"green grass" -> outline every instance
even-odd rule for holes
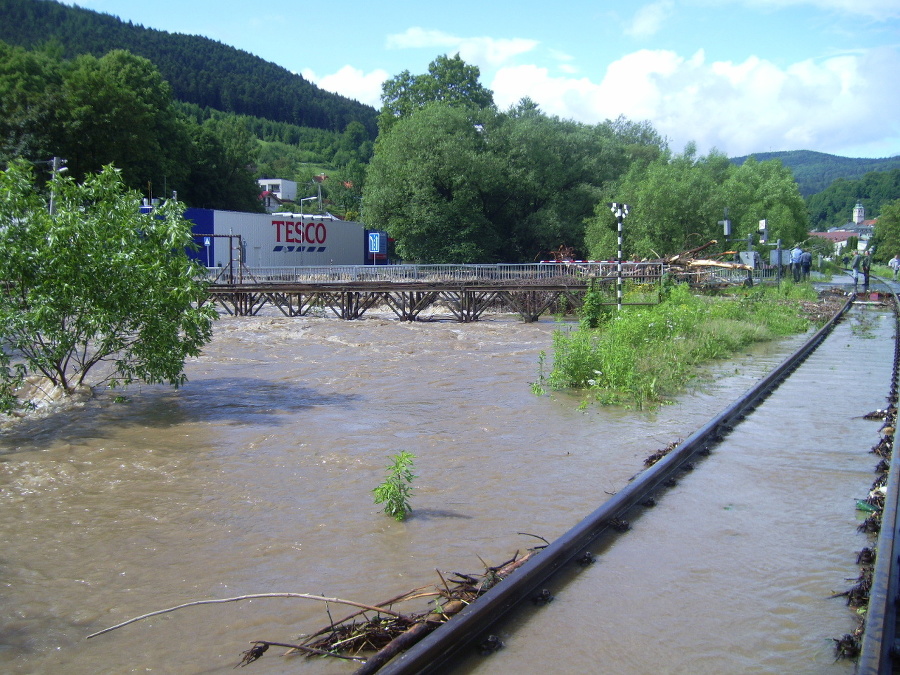
[[[668,288],[666,300],[653,307],[624,307],[623,311],[604,314],[592,329],[584,320],[577,329],[555,331],[553,342],[553,364],[546,376],[541,358],[539,381],[531,386],[537,394],[552,389],[580,389],[588,391],[599,403],[642,407],[656,405],[682,390],[697,373],[698,366],[711,360],[725,358],[751,343],[775,339],[807,330],[810,322],[799,313],[799,301],[817,298],[811,285],[786,282],[777,287],[736,288],[729,296],[710,297],[694,295],[685,284]]]

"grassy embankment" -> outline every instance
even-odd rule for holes
[[[727,295],[706,296],[694,294],[685,284],[665,289],[662,303],[648,307],[623,307],[621,314],[588,298],[582,311],[580,326],[570,330],[560,329],[554,333],[552,370],[545,374],[545,353],[540,354],[539,380],[532,385],[534,392],[542,395],[546,390],[581,389],[599,403],[643,407],[657,405],[682,390],[697,373],[700,364],[731,355],[750,343],[774,339],[806,331],[811,321],[801,312],[801,302],[815,300],[816,293],[810,284],[783,282],[780,287],[766,286],[731,289]]]

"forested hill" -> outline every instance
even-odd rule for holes
[[[204,37],[169,33],[124,22],[114,16],[60,4],[52,0],[0,0],[0,39],[10,44],[32,49],[49,41],[58,42],[67,58],[86,53],[100,56],[114,49],[124,49],[151,60],[170,84],[176,99],[204,107],[303,126],[342,132],[350,121],[360,121],[374,139],[377,132],[375,109],[350,99],[325,91],[286,69],[246,52]]]
[[[900,168],[900,156],[880,159],[864,158],[849,158],[811,151],[798,151],[772,152],[757,153],[750,155],[758,161],[777,159],[781,161],[783,165],[791,170],[799,186],[801,194],[806,198],[824,190],[839,178],[851,180],[857,179],[872,171],[882,172]],[[740,166],[751,156],[732,158],[732,162]]]

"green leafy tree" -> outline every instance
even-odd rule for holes
[[[0,42],[0,162],[5,163],[16,157],[47,157],[52,156],[58,134],[57,113],[62,105],[60,93],[62,80],[61,63],[58,57],[50,51],[31,52]]]
[[[805,205],[791,173],[776,160],[757,162],[752,158],[739,167],[733,166],[724,155],[715,151],[698,159],[693,144],[689,144],[684,153],[671,159],[663,155],[646,165],[636,161],[597,207],[595,217],[587,224],[586,241],[592,257],[611,258],[617,253],[616,224],[606,205],[607,201],[626,202],[630,207],[630,214],[625,222],[625,255],[656,258],[684,251],[713,239],[721,240],[722,234],[717,223],[722,219],[724,208],[728,207],[733,226],[732,237],[739,238],[757,234],[760,219],[768,219],[770,242],[780,237],[787,247],[807,238]]]
[[[875,256],[876,262],[886,262],[900,252],[900,198],[896,200],[882,204],[881,209],[872,243],[876,251]]]
[[[188,167],[176,159],[186,153],[187,145],[184,128],[179,122],[172,104],[171,89],[151,62],[121,49],[98,58],[88,55],[79,56],[64,69],[62,94],[65,107],[59,112],[65,136],[56,154],[68,159],[70,169],[77,178],[100,170],[106,164],[115,164],[127,185],[136,188],[150,185],[157,193],[149,196],[166,196],[163,188],[175,188],[182,182]]]
[[[757,161],[753,157],[731,172],[722,189],[723,204],[729,207],[736,237],[757,233],[760,220],[767,219],[770,244],[780,238],[784,246],[789,247],[807,240],[809,228],[806,206],[792,173],[778,160]]]
[[[491,190],[491,182],[497,175],[478,128],[467,110],[433,103],[401,120],[382,138],[368,170],[363,205],[363,219],[369,226],[387,230],[397,242],[397,253],[406,260],[424,263],[483,262],[491,260],[499,245],[498,233],[482,207]]]
[[[380,139],[368,172],[363,202],[363,219],[369,226],[387,230],[397,242],[397,251],[403,258],[420,262],[529,262],[565,245],[583,253],[584,228],[607,183],[617,178],[628,162],[628,146],[638,147],[640,139],[623,140],[613,122],[592,126],[545,115],[527,98],[506,112],[430,103],[396,122]]]
[[[429,65],[428,73],[414,76],[407,70],[382,84],[382,109],[378,119],[379,132],[383,134],[390,130],[397,121],[407,117],[430,103],[439,102],[450,106],[467,108],[476,110],[493,106],[493,93],[478,82],[480,72],[479,67],[465,63],[457,53],[454,57],[439,56]]]
[[[509,261],[531,261],[538,257],[549,257],[549,252],[566,245],[583,254],[584,224],[602,195],[601,186],[616,177],[620,168],[623,149],[608,125],[591,126],[542,114],[530,100],[525,99],[505,113],[486,115],[481,134],[492,157],[494,191],[482,207],[502,238],[502,250],[497,253],[498,258]]]
[[[626,175],[614,185],[603,200],[597,205],[595,218],[590,221],[586,238],[592,258],[611,259],[617,255],[617,225],[606,203],[611,201],[628,203],[631,211],[625,222],[624,257],[656,258],[695,247],[716,238],[717,219],[721,218],[723,205],[718,188],[729,170],[727,158],[716,152],[698,159],[694,144],[689,144],[684,153],[670,159],[664,155],[648,164],[634,162]]]
[[[206,120],[200,128],[192,124],[189,130],[192,136],[187,153],[190,158],[188,179],[183,182],[185,201],[203,208],[222,209],[249,212],[259,212],[263,210],[259,197],[259,186],[254,175],[255,159],[259,150],[258,142],[247,129],[239,117]]]
[[[0,369],[0,390],[6,410],[13,404],[13,391],[24,375],[41,375],[68,393],[82,385],[168,382],[176,387],[185,382],[184,360],[197,354],[210,338],[214,309],[202,303],[206,294],[197,263],[187,256],[186,247],[192,245],[190,222],[183,219],[183,205],[170,199],[152,214],[140,213],[140,193],[127,190],[118,171],[109,166],[79,183],[69,177],[57,175],[51,182],[53,214],[35,188],[32,170],[23,162],[16,162],[0,175],[0,234],[0,278],[5,289],[0,298],[0,340],[5,368]]]

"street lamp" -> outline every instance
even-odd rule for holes
[[[310,196],[312,197],[302,198],[298,200],[300,207],[300,214],[302,220],[303,212],[303,202],[317,199],[317,196]]]
[[[302,222],[303,216],[303,202],[313,200],[318,198],[315,195],[310,197],[302,198],[298,200],[300,207],[300,219]],[[300,254],[300,266],[303,267],[303,256],[304,246],[298,247]]]
[[[55,196],[52,182],[58,174],[68,171],[68,167],[65,166],[67,160],[55,156],[50,160],[51,168],[51,181],[50,198],[49,211],[51,216],[55,214]]]

